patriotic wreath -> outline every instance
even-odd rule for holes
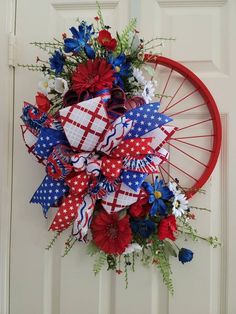
[[[158,176],[158,167],[168,159],[169,153],[162,145],[177,131],[170,123],[172,119],[158,111],[160,103],[151,101],[155,96],[155,87],[157,83],[153,80],[146,80],[143,70],[149,71],[145,64],[145,54],[149,46],[139,38],[135,19],[131,21],[122,33],[113,38],[103,19],[99,6],[98,15],[95,19],[96,23],[90,25],[83,21],[76,27],[70,27],[71,35],[62,34],[63,41],[55,40],[51,43],[32,43],[36,46],[48,52],[50,56],[46,62],[37,57],[37,65],[24,65],[31,70],[41,71],[43,75],[36,98],[36,105],[24,102],[22,119],[24,123],[21,127],[24,140],[29,152],[34,155],[38,162],[45,166],[46,176],[31,199],[31,203],[41,204],[45,218],[50,207],[59,207],[49,229],[56,233],[48,247],[52,246],[58,236],[67,228],[72,228],[72,233],[65,245],[65,255],[77,241],[85,242],[88,246],[88,253],[96,256],[94,271],[98,272],[104,264],[119,274],[124,271],[127,285],[127,273],[129,268],[134,269],[136,259],[140,259],[143,263],[156,265],[162,273],[165,284],[173,292],[169,255],[177,257],[181,263],[191,262],[194,253],[188,248],[179,248],[175,241],[180,235],[196,240],[200,237],[216,247],[219,243],[216,237],[205,238],[198,236],[197,232],[190,224],[191,219],[195,219],[184,190],[180,187],[177,179],[167,184]]]

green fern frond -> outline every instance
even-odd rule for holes
[[[41,66],[42,65],[26,64],[17,64],[19,67],[26,68],[31,71],[33,71],[42,72],[46,70],[48,71],[50,69],[48,68],[47,67],[43,65]]]
[[[63,45],[63,43],[57,40],[54,42],[31,42],[30,44],[50,54],[54,53],[55,50],[61,48]]]
[[[87,246],[87,254],[91,256],[92,256],[98,253],[99,252],[99,248],[97,247],[93,241],[91,241]]]
[[[100,5],[98,1],[96,1],[97,7],[97,15],[98,15],[101,28],[105,28],[105,26],[102,14]]]
[[[132,18],[129,23],[123,31],[122,34],[117,36],[118,40],[118,45],[116,51],[118,54],[122,52],[120,51],[124,51],[129,48],[129,44],[130,34],[134,32],[137,25],[137,21],[136,18]]]
[[[157,266],[161,272],[163,277],[163,281],[167,287],[169,291],[173,296],[174,292],[174,288],[173,283],[171,276],[172,274],[170,264],[168,259],[164,251],[162,250],[160,251],[159,251],[157,255],[158,259],[158,263]]]
[[[94,274],[97,275],[99,273],[106,262],[107,260],[107,255],[103,252],[99,252],[99,254],[95,261],[93,268]]]

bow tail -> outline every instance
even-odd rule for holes
[[[62,204],[59,208],[49,229],[49,230],[62,232],[64,230],[68,228],[73,222],[76,218],[78,209],[81,205],[82,203],[82,197],[77,195],[71,194],[69,194],[64,200]]]
[[[86,241],[88,230],[91,220],[94,209],[94,201],[89,194],[86,194],[83,199],[81,206],[79,206],[78,210],[77,217],[74,222],[72,233],[79,241],[86,242]]]
[[[42,207],[44,215],[46,216],[48,211],[50,207],[57,206],[60,201],[64,195],[68,192],[68,188],[65,184],[64,181],[56,180],[53,179],[49,176],[45,176],[45,178],[32,197],[30,203],[40,204]]]

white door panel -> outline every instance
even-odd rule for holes
[[[158,36],[176,37],[176,41],[165,45],[163,51],[165,56],[178,60],[198,74],[212,92],[221,111],[224,135],[222,151],[215,172],[205,186],[206,194],[200,194],[194,197],[192,205],[210,208],[211,214],[204,211],[197,212],[196,228],[205,236],[210,234],[219,236],[224,243],[223,248],[214,250],[204,243],[178,242],[184,246],[192,248],[195,253],[192,263],[184,265],[173,259],[172,265],[175,293],[174,297],[169,297],[160,275],[155,269],[148,269],[137,265],[136,272],[129,274],[129,286],[126,290],[124,277],[103,270],[96,278],[92,272],[93,260],[86,254],[84,245],[76,245],[66,258],[62,258],[66,234],[62,235],[50,251],[44,250],[52,235],[47,231],[53,214],[45,221],[39,206],[28,203],[44,176],[44,169],[27,154],[19,129],[21,111],[24,100],[34,103],[34,99],[40,74],[15,67],[15,88],[13,178],[10,267],[10,314],[70,314],[74,313],[99,314],[236,314],[236,304],[233,294],[236,290],[236,281],[232,273],[236,256],[233,243],[235,230],[233,178],[235,174],[234,158],[236,150],[233,135],[236,131],[234,120],[236,116],[234,96],[235,83],[236,27],[236,2],[232,0],[225,1],[151,0],[106,0],[100,1],[106,23],[114,29],[121,30],[127,23],[130,16],[137,16],[139,28],[143,37],[148,39]],[[96,14],[96,1],[17,0],[16,21],[16,34],[17,46],[16,50],[17,64],[34,63],[37,55],[44,56],[42,52],[28,45],[30,41],[49,41],[53,37],[58,37],[75,23],[76,18],[92,21]],[[3,132],[7,133],[7,128],[3,127]],[[5,204],[0,200],[1,205]]]

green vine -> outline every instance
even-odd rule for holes
[[[44,249],[49,250],[52,248],[56,241],[59,236],[60,236],[61,232],[55,232],[55,233],[54,237],[53,237],[48,245],[48,246]]]

